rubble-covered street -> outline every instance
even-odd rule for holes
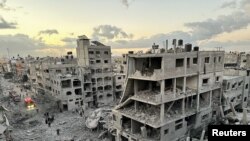
[[[28,90],[24,90],[23,89],[21,93],[21,88],[18,83],[8,82],[11,80],[6,80],[1,77],[1,83],[3,90],[0,96],[1,105],[10,111],[5,111],[8,120],[10,124],[10,126],[6,128],[11,130],[11,136],[14,141],[23,141],[27,140],[42,141],[52,141],[57,140],[59,141],[64,140],[71,141],[75,140],[80,141],[90,140],[95,141],[102,140],[98,139],[98,135],[102,132],[101,131],[95,130],[92,131],[85,126],[85,117],[81,115],[75,111],[68,111],[60,112],[56,106],[55,102],[51,96],[47,95],[36,95]],[[36,104],[36,108],[40,110],[33,109],[29,110],[25,108],[24,102],[24,98],[29,96],[33,98]],[[10,90],[14,90],[18,92],[21,96],[21,102],[15,102],[9,97],[8,93]],[[54,119],[50,126],[45,123],[45,117],[44,113],[48,112],[50,116],[54,116]],[[28,93],[28,95],[25,94]]]

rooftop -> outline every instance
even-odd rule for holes
[[[140,52],[133,54],[128,54],[129,57],[136,57],[140,58],[151,57],[162,57],[167,55],[168,56],[179,55],[190,54],[194,54],[198,52],[199,54],[208,53],[224,53],[224,51],[189,51],[191,52],[182,51],[174,53],[175,52],[169,52],[169,49],[166,53],[166,51],[160,52],[161,51],[151,52]]]
[[[87,40],[89,40],[87,36],[86,35],[82,35],[77,37],[80,39]]]

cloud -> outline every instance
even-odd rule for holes
[[[0,29],[15,29],[17,24],[18,23],[13,23],[7,22],[4,18],[0,16]]]
[[[204,21],[200,22],[196,22],[186,23],[185,26],[191,29],[190,33],[191,33],[193,37],[197,40],[202,40],[209,39],[213,37],[222,33],[228,33],[241,29],[245,28],[249,25],[250,21],[250,16],[244,12],[236,11],[238,12],[233,12],[232,14],[228,15],[223,15],[216,18],[218,19],[208,19]]]
[[[9,49],[10,55],[11,56],[15,56],[18,54],[19,54],[23,56],[29,55],[29,54],[33,56],[48,56],[46,55],[55,56],[59,56],[66,53],[66,52],[63,51],[70,50],[75,50],[75,49],[69,46],[57,46],[45,44],[43,40],[39,39],[35,39],[28,36],[29,35],[21,34],[17,34],[13,35],[0,35],[0,47],[1,53],[0,51],[0,56],[7,56],[7,48]]]
[[[48,30],[43,30],[38,33],[38,35],[46,34],[49,35],[55,34],[59,34],[59,32],[55,29],[46,29]]]
[[[114,48],[142,48],[149,47],[154,43],[155,43],[161,46],[161,47],[165,46],[165,41],[168,40],[168,44],[170,48],[171,46],[173,37],[174,38],[178,39],[182,39],[186,42],[194,42],[192,38],[191,34],[190,34],[186,32],[180,31],[176,31],[174,32],[173,32],[165,34],[156,34],[149,37],[140,38],[135,40],[116,40],[115,42],[111,41],[106,44],[113,46],[111,47]]]
[[[134,0],[121,0],[122,4],[127,8],[129,8],[129,7]]]
[[[141,48],[150,47],[154,43],[158,44],[163,47],[164,43],[163,43],[167,38],[169,41],[169,45],[171,45],[171,40],[174,38],[178,39],[182,39],[186,42],[189,42],[195,44],[202,45],[206,44],[199,44],[205,41],[209,41],[218,35],[225,33],[230,33],[242,29],[247,28],[250,23],[250,0],[242,0],[240,7],[236,9],[231,13],[227,15],[221,15],[217,17],[212,19],[208,19],[198,22],[193,22],[185,23],[184,26],[188,28],[188,31],[176,31],[169,33],[161,33],[153,35],[153,36],[136,39],[127,38],[121,39],[120,38],[116,39],[116,35],[117,35],[121,29],[114,26],[106,25],[95,28],[93,35],[99,37],[104,37],[109,40],[104,43],[110,45],[114,48]],[[234,1],[232,2],[224,3],[222,7],[226,7],[231,5],[238,4]],[[220,42],[214,42],[213,44],[209,43],[211,45],[219,45]],[[221,45],[225,45],[224,43]]]
[[[249,51],[249,49],[250,41],[248,40],[241,40],[239,41],[208,41],[200,44],[201,47],[202,45],[202,48],[211,49],[215,49],[215,47],[223,47],[221,48],[225,50],[225,51],[247,51],[245,52]],[[239,49],[240,47],[240,50]]]
[[[190,32],[195,40],[205,40],[210,39],[216,36],[217,35],[224,33],[230,33],[234,31],[246,28],[250,23],[250,1],[248,0],[242,0],[241,3],[240,7],[233,11],[231,14],[227,15],[223,15],[219,16],[215,19],[208,19],[204,21],[198,22],[194,22],[186,23],[183,25],[187,27],[192,30]],[[222,3],[222,7],[226,7],[234,5],[236,5],[236,1],[230,1],[232,2],[227,2],[223,4]]]
[[[228,2],[224,2],[220,7],[221,8],[236,8],[237,4],[236,1],[226,1]]]
[[[64,45],[68,47],[66,48],[72,48],[77,46],[76,41],[78,39],[70,37],[66,37],[60,40],[66,44]]]
[[[128,0],[122,0],[122,4],[128,8],[129,7],[129,3]]]
[[[76,42],[76,38],[66,37],[60,40],[64,42],[66,43],[69,43]]]
[[[249,16],[250,14],[250,1],[248,0],[242,0],[241,3],[241,7]]]
[[[99,38],[111,40],[114,39],[129,39],[133,38],[133,34],[129,34],[122,30],[122,29],[115,26],[109,25],[100,25],[96,27],[92,30],[94,30],[92,36],[95,39],[101,39]]]
[[[7,1],[8,0],[0,0],[0,10],[5,10],[9,11],[10,10],[16,10],[14,8],[10,8],[10,7],[6,5]]]
[[[35,50],[40,48],[45,45],[42,42],[36,41],[32,39],[27,35],[23,34],[18,34],[14,35],[0,35],[0,49],[3,50],[7,49],[8,48],[10,52],[10,55],[22,54],[26,54],[33,53],[34,49]],[[1,52],[2,53],[1,55],[5,54],[3,53],[5,52]]]

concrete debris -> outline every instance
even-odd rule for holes
[[[100,108],[98,109],[97,109],[90,113],[85,123],[86,127],[88,127],[90,129],[94,129],[98,127],[98,125],[102,125],[104,128],[108,129],[108,126],[110,126],[110,123],[112,119],[110,118],[112,118],[110,114],[111,112],[112,111],[104,108]]]
[[[3,135],[3,134],[7,128],[7,127],[4,126],[0,124],[0,134]]]
[[[98,109],[94,111],[93,111],[87,119],[85,123],[88,128],[91,129],[97,128],[99,121],[101,117],[102,111],[102,109]]]
[[[6,125],[9,126],[10,126],[9,120],[8,119],[6,115],[4,113],[5,121]]]
[[[247,113],[247,109],[243,109],[243,114],[241,122],[243,125],[248,125]]]
[[[160,121],[160,108],[159,108],[152,106],[148,105],[148,107],[145,107],[145,105],[139,105],[137,110],[135,110],[135,108],[131,105],[132,106],[128,106],[120,109],[121,112],[130,116],[133,116],[140,121],[144,122],[153,123],[151,124],[156,124],[160,122],[159,119]]]
[[[108,133],[108,130],[106,130],[102,132],[98,135],[98,139],[102,138],[104,136],[106,136],[104,135]]]

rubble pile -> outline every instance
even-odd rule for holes
[[[138,95],[133,96],[136,98],[145,99],[143,100],[150,101],[148,100],[152,101],[153,100],[154,101],[155,100],[155,96],[161,93],[158,91],[144,90],[145,91],[140,91],[136,94]]]
[[[36,106],[39,110],[34,109],[30,110],[26,108],[24,102],[24,98],[19,102],[15,102],[10,99],[8,95],[7,86],[14,86],[10,89],[20,89],[20,87],[16,87],[13,83],[10,83],[6,81],[2,81],[5,89],[0,94],[0,104],[2,108],[0,109],[4,111],[0,116],[5,115],[8,119],[10,127],[8,126],[5,118],[3,117],[1,120],[2,124],[0,124],[2,131],[7,131],[11,130],[11,132],[5,132],[7,133],[3,139],[4,139],[8,136],[9,140],[34,140],[38,141],[42,140],[46,141],[63,140],[79,140],[100,141],[102,140],[97,137],[103,131],[97,130],[91,130],[86,127],[85,122],[85,117],[81,116],[76,112],[68,111],[60,112],[57,106],[56,99],[47,94],[41,95],[35,94],[30,91],[26,92],[31,94],[28,95],[36,102]],[[45,122],[45,118],[44,113],[48,113],[54,116],[54,119],[50,126],[50,128]],[[107,116],[102,116],[100,122],[105,122],[107,117]],[[0,136],[0,141],[2,138]],[[106,113],[102,114],[106,115]]]
[[[120,109],[121,112],[128,115],[135,117],[140,121],[148,122],[149,123],[160,124],[160,108],[154,107],[155,106],[150,106],[146,108],[144,107],[146,106],[141,105],[139,106],[137,112],[135,109],[133,105],[132,106],[128,106],[125,108]]]

